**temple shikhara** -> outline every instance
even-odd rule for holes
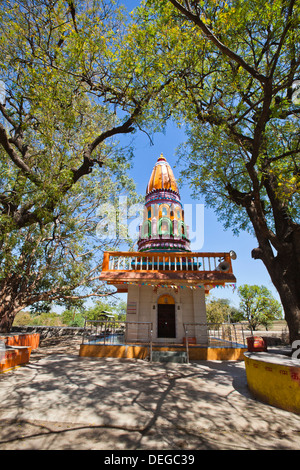
[[[225,285],[234,286],[236,281],[232,268],[232,261],[236,256],[234,252],[208,253],[191,251],[189,236],[189,228],[185,222],[183,205],[172,169],[164,156],[160,155],[153,169],[147,184],[143,216],[139,231],[137,246],[138,251],[108,251],[104,253],[100,280],[115,287],[118,293],[127,293],[126,322],[112,321],[108,318],[96,321],[87,321],[85,327],[86,332],[80,350],[80,356],[135,358],[164,361],[170,359],[174,362],[187,362],[191,359],[241,359],[245,348],[245,342],[229,322],[224,325],[207,323],[205,298],[212,288]]]
[[[164,156],[160,155],[152,171],[146,190],[143,219],[139,229],[138,251],[119,252],[109,251],[104,253],[101,280],[115,287],[119,293],[127,293],[127,311],[125,324],[117,342],[126,347],[147,344],[151,349],[151,354],[156,347],[172,349],[192,345],[207,348],[212,344],[211,326],[207,324],[205,299],[210,290],[217,286],[234,285],[236,279],[232,270],[232,260],[236,256],[234,252],[218,252],[214,253],[192,252],[190,247],[189,228],[185,222],[183,206],[176,180],[171,167]],[[104,344],[111,344],[110,348],[98,353],[82,345],[82,355],[110,355],[114,341],[109,342],[111,330],[107,325],[100,333],[94,334],[93,338],[104,336]],[[222,332],[220,340],[224,341],[225,336]]]

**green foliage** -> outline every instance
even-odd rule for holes
[[[100,320],[105,319],[105,314],[111,315],[114,317],[106,319],[114,321],[115,320],[126,321],[126,302],[116,297],[113,298],[109,297],[95,301],[93,305],[87,308],[80,308],[72,307],[69,309],[67,309],[62,313],[61,318],[63,323],[69,326],[77,326],[81,327],[84,326],[85,319],[90,320]]]
[[[112,315],[115,317],[110,320],[118,320],[125,321],[126,317],[127,303],[119,298],[114,296],[115,297],[109,297],[106,299],[100,299],[95,302],[93,306],[87,309],[85,313],[87,319],[92,320],[97,320],[105,314]]]
[[[32,315],[28,312],[22,311],[18,313],[17,314],[14,319],[13,325],[16,326],[29,326],[33,320]]]
[[[217,323],[219,324],[227,322],[233,323],[237,323],[243,320],[243,316],[241,311],[231,305],[229,299],[219,299],[211,298],[206,305],[207,321],[211,323]]]
[[[113,315],[114,314],[112,305],[110,301],[104,300],[97,300],[94,305],[86,310],[86,318],[89,320],[99,320],[105,314]]]
[[[127,302],[122,300],[119,300],[114,309],[116,313],[116,319],[122,321],[126,321],[127,307]]]
[[[216,323],[221,324],[225,322],[227,322],[230,317],[230,311],[229,302],[224,299],[212,299],[208,302],[207,303],[206,307],[207,319],[208,323]]]
[[[250,329],[254,331],[257,329],[258,325],[263,325],[267,330],[274,320],[282,319],[282,309],[280,303],[274,298],[269,290],[264,286],[253,285],[251,286],[246,284],[238,287],[238,293],[240,297],[240,309],[243,313],[244,319],[248,321]]]
[[[104,300],[98,300],[90,307],[85,309],[83,305],[71,306],[71,305],[60,314],[47,310],[43,312],[41,304],[37,305],[38,309],[31,308],[30,311],[21,311],[16,316],[13,325],[16,326],[57,326],[80,327],[84,327],[85,319],[92,320],[98,320],[103,318],[103,311],[114,316],[114,318],[109,318],[109,320],[116,320],[125,321],[127,304],[126,302],[117,297],[111,298],[110,297]]]
[[[237,189],[242,195],[249,194],[259,186],[261,203],[270,229],[274,229],[274,216],[269,192],[264,184],[266,179],[272,182],[274,196],[282,202],[291,216],[299,221],[299,103],[293,99],[294,82],[299,76],[299,46],[300,16],[299,3],[283,4],[280,0],[267,4],[261,0],[246,2],[239,0],[218,3],[213,0],[192,3],[184,2],[151,0],[138,10],[139,28],[135,27],[136,35],[136,44],[140,46],[137,55],[143,56],[143,61],[151,61],[152,73],[158,77],[168,73],[173,80],[164,91],[164,113],[172,115],[175,121],[184,125],[189,139],[179,151],[180,162],[184,168],[181,179],[188,181],[195,197],[204,194],[207,205],[217,209],[217,214],[227,227],[232,227],[235,232],[242,230],[253,230],[244,206],[237,202],[229,188]],[[253,162],[252,174],[248,169]]]
[[[4,317],[7,325],[18,309],[41,302],[64,301],[69,304],[82,297],[105,292],[105,287],[98,280],[103,250],[117,247],[121,239],[102,239],[96,229],[100,217],[96,211],[103,202],[117,206],[119,194],[128,194],[128,204],[136,201],[135,185],[128,175],[132,154],[131,147],[122,148],[115,137],[119,134],[132,132],[141,109],[140,99],[146,103],[151,99],[148,90],[140,89],[135,97],[131,76],[121,52],[126,31],[125,18],[120,8],[113,2],[98,0],[90,3],[72,2],[74,10],[69,9],[65,0],[19,0],[4,0],[0,13],[0,59],[1,63],[0,78],[6,89],[6,102],[0,104],[0,265],[0,299],[7,299],[7,304],[0,303],[0,327]]]
[[[74,309],[69,310],[65,310],[61,315],[61,320],[64,325],[72,327],[83,327],[84,325],[85,319],[84,312],[80,310],[76,309],[76,307],[72,308]]]
[[[63,326],[64,324],[62,320],[61,316],[53,312],[41,312],[37,315],[30,313],[31,312],[22,311],[17,314],[14,320],[13,326]]]
[[[245,229],[257,238],[258,247],[252,250],[253,258],[262,260],[280,296],[288,321],[291,341],[299,338],[300,307],[298,294],[300,286],[299,270],[300,170],[300,109],[299,90],[300,58],[300,4],[294,0],[283,2],[279,0],[268,2],[261,0],[218,2],[214,0],[193,1],[167,0],[146,0],[137,11],[137,25],[132,28],[134,54],[142,64],[147,63],[157,80],[167,75],[171,80],[163,90],[163,100],[156,103],[153,116],[159,115],[159,126],[169,116],[186,131],[187,141],[178,149],[178,160],[182,167],[181,182],[189,185],[195,198],[203,197],[207,206],[214,209],[218,218],[226,229],[231,228],[235,234]]]
[[[41,313],[48,313],[50,312],[52,307],[52,303],[50,302],[38,302],[30,306],[30,311],[31,315],[38,315]]]

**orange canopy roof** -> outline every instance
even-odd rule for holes
[[[174,191],[179,193],[177,183],[172,170],[170,166],[163,155],[161,154],[156,163],[152,171],[147,187],[146,192],[147,194],[155,190],[166,189]]]

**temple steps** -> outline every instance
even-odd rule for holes
[[[178,351],[152,351],[152,362],[164,362],[183,363],[187,363],[187,354],[186,352]]]

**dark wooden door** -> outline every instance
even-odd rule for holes
[[[158,321],[157,338],[176,338],[175,313],[175,305],[165,304],[158,304]]]

